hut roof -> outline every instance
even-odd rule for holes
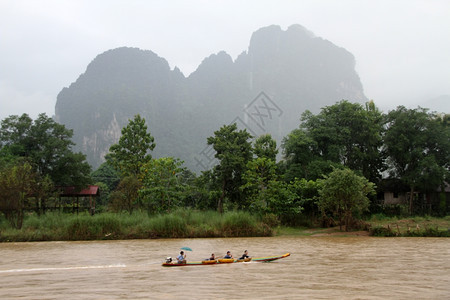
[[[98,196],[99,192],[99,186],[93,185],[89,185],[88,187],[79,191],[73,186],[64,187],[62,188],[62,192],[60,194],[61,197],[75,197],[94,196]]]

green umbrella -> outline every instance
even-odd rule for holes
[[[188,247],[182,247],[181,250],[192,251],[192,249]]]

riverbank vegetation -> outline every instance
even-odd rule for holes
[[[25,217],[23,225],[21,229],[12,228],[4,218],[0,219],[0,242],[9,241],[13,242],[24,241],[63,241],[86,240],[106,240],[168,238],[194,238],[217,237],[246,237],[273,236],[273,229],[268,225],[254,216],[242,211],[221,214],[215,211],[205,211],[179,210],[172,213],[151,215],[142,212],[124,213],[103,213],[92,216],[87,213],[78,214],[54,213],[47,213],[41,216],[34,214]]]
[[[385,216],[384,214],[375,214],[365,220],[360,220],[364,225],[361,230],[344,231],[340,230],[339,226],[325,228],[321,227],[295,227],[297,228],[282,226],[277,227],[274,231],[274,235],[281,236],[285,235],[290,236],[311,236],[315,237],[320,236],[365,236],[388,237],[450,237],[450,216],[441,218],[428,216],[404,217],[402,218]]]
[[[386,114],[381,113],[372,101],[362,105],[344,100],[326,108],[316,115],[308,111],[302,114],[300,125],[284,138],[280,148],[270,134],[254,137],[244,129],[239,129],[236,123],[222,126],[206,139],[210,161],[216,161],[211,167],[200,174],[196,174],[185,168],[182,161],[173,157],[153,158],[151,154],[157,143],[148,129],[144,119],[137,115],[122,130],[122,134],[117,143],[112,145],[103,165],[92,173],[83,153],[73,153],[71,138],[74,133],[43,114],[34,121],[26,115],[9,117],[1,122],[0,139],[0,210],[2,214],[0,240],[57,240],[121,238],[207,237],[230,236],[269,236],[280,226],[295,228],[303,226],[311,228],[340,226],[341,230],[371,230],[372,235],[419,235],[419,230],[431,235],[441,235],[443,231],[430,225],[402,231],[401,224],[386,224],[369,221],[384,216],[401,218],[419,216],[446,217],[450,212],[450,116],[428,112],[424,108],[410,109],[401,106]],[[92,183],[100,188],[99,198],[81,198],[75,193]],[[74,198],[63,196],[62,189],[72,186]]]
[[[387,217],[381,214],[372,215],[372,216],[368,222],[370,225],[370,235],[387,237],[391,236],[412,237],[450,237],[450,215],[442,218],[438,218],[427,216],[419,216],[407,218]]]
[[[144,212],[122,213],[103,213],[92,216],[86,212],[79,215],[53,212],[40,216],[33,213],[25,217],[22,229],[13,228],[4,217],[0,217],[0,242],[51,241],[102,240],[146,239],[167,238],[253,237],[276,236],[369,236],[385,237],[450,237],[450,216],[438,218],[428,216],[407,218],[387,217],[382,214],[373,215],[370,219],[364,221],[365,230],[342,231],[339,226],[326,228],[320,227],[292,227],[274,224],[273,216],[262,218],[240,211],[221,214],[216,211],[203,211],[179,210],[172,213],[149,216]]]

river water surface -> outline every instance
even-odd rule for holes
[[[385,238],[363,237],[272,237],[268,238],[195,239],[140,240],[72,242],[0,243],[0,299],[222,299],[450,299],[450,238]],[[253,257],[280,255],[290,251],[291,257],[268,263],[254,262],[246,263],[168,268],[160,266],[166,256],[176,257],[181,247],[190,247],[193,251],[187,253],[187,259],[192,261],[205,259],[213,252],[218,256],[224,255],[228,249],[238,257],[246,248]]]

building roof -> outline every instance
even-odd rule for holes
[[[61,197],[74,197],[93,196],[98,196],[99,192],[99,186],[93,185],[89,185],[87,188],[77,192],[76,188],[73,186],[66,187],[62,187],[62,191],[60,194]]]

